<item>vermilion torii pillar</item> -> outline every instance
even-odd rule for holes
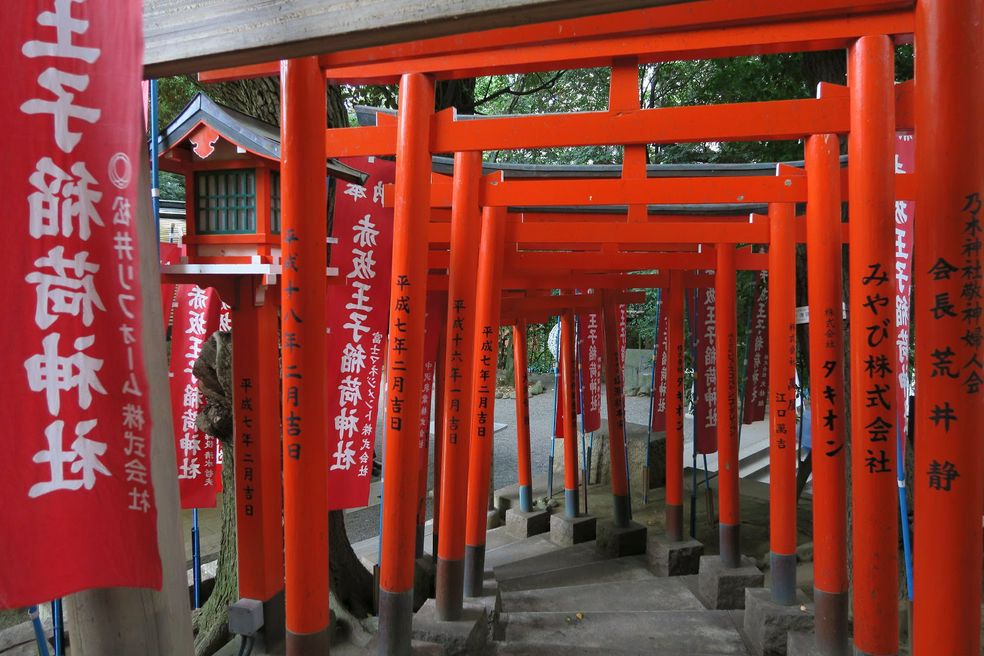
[[[718,244],[716,248],[715,297],[716,311],[717,431],[719,458],[718,471],[720,558],[723,566],[727,568],[737,568],[741,566],[740,536],[740,497],[737,429],[738,425],[737,406],[737,306],[735,249],[733,244]]]
[[[513,328],[514,382],[516,394],[517,445],[519,499],[520,511],[526,513],[533,512],[532,495],[532,478],[528,384],[527,321],[520,319]]]
[[[469,453],[464,572],[464,595],[471,597],[481,597],[483,586],[491,459],[494,436],[494,415],[501,291],[500,286],[505,228],[506,208],[487,208],[483,209],[482,226],[477,273],[474,349],[470,357],[474,359],[472,385],[472,421]]]
[[[564,475],[565,499],[565,514],[567,518],[576,518],[579,514],[578,464],[577,441],[577,418],[575,406],[575,385],[574,312],[568,309],[561,312],[560,343],[560,362],[563,385],[560,391],[560,406],[563,411]]]
[[[795,324],[795,244],[794,205],[774,202],[769,208],[770,226],[769,266],[769,356],[770,454],[770,542],[772,579],[771,598],[777,604],[792,605],[796,598],[796,553],[797,541],[796,524],[796,450],[795,367],[796,347]]]
[[[887,35],[860,38],[848,51],[848,73],[851,101],[851,129],[849,137],[849,253],[852,455],[852,512],[854,641],[857,653],[887,655],[898,653],[898,539],[897,486],[895,473],[896,399],[895,309],[894,152],[895,145],[894,46]]]
[[[427,75],[404,74],[399,87],[391,297],[387,383],[386,435],[384,468],[386,472],[383,506],[379,602],[379,654],[387,656],[409,656],[411,648],[415,543],[415,507],[417,480],[418,419],[423,373],[424,332],[426,311],[427,239],[431,161],[429,146],[429,127],[434,105],[434,82]]]
[[[233,406],[235,418],[236,527],[239,597],[260,600],[264,603],[264,632],[267,645],[283,640],[283,626],[276,618],[282,618],[284,581],[284,540],[282,512],[280,416],[279,357],[277,338],[279,327],[278,309],[268,287],[262,285],[258,276],[243,276],[238,279],[237,302],[232,305],[231,316],[235,328],[233,351]]]
[[[284,264],[281,287],[282,329],[284,536],[285,554],[286,648],[288,656],[304,656],[327,653],[329,620],[327,468],[325,381],[326,342],[324,324],[326,313],[326,242],[327,238],[325,156],[326,86],[316,57],[283,61],[281,71],[282,90],[281,155],[282,215],[281,251]]]
[[[474,338],[474,320],[480,221],[479,184],[481,173],[481,152],[455,154],[452,205],[447,330],[444,368],[443,425],[439,515],[440,525],[436,572],[436,613],[439,620],[459,620],[462,614],[467,483],[471,421]]]
[[[981,46],[984,9],[980,0],[922,0],[916,4],[916,91],[915,110],[917,183],[915,237],[915,327],[917,374],[915,416],[915,598],[914,655],[981,654],[981,596],[982,562],[981,519],[984,509],[984,408],[981,390],[984,379],[984,350],[982,346],[982,270],[981,241],[984,236],[984,128],[980,114],[984,101],[984,51]]]
[[[835,134],[813,135],[806,141],[806,161],[808,192],[807,214],[808,298],[811,315],[809,336],[811,419],[813,454],[813,510],[815,637],[822,654],[833,656],[849,655],[846,510],[845,437],[844,353],[843,349],[841,207],[839,140]]]
[[[625,432],[625,414],[624,403],[623,374],[620,364],[619,331],[619,306],[614,300],[612,290],[602,290],[604,330],[604,368],[609,436],[612,489],[614,509],[613,521],[616,528],[628,527],[630,519],[630,504],[626,473]]]
[[[666,472],[665,528],[667,537],[671,542],[680,542],[684,540],[683,525],[683,426],[684,422],[683,391],[684,366],[683,359],[684,298],[683,273],[672,269],[669,273],[669,281],[666,308],[668,318],[667,329],[667,349],[669,356],[666,384]]]

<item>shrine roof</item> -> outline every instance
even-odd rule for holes
[[[260,157],[276,162],[280,162],[280,135],[279,128],[249,115],[218,103],[199,92],[168,126],[162,130],[158,138],[158,143],[161,155],[185,141],[199,125],[204,124],[216,131],[222,138]],[[328,174],[343,180],[364,184],[366,177],[364,173],[333,159],[329,159],[327,166]]]

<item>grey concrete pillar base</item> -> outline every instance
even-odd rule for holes
[[[430,600],[421,607],[413,618],[412,633],[415,639],[443,645],[447,656],[469,655],[481,653],[487,643],[488,623],[486,608],[482,605],[468,604],[463,608],[461,619],[453,621],[444,621],[437,618],[436,603]]]
[[[458,620],[462,617],[463,600],[464,560],[444,560],[438,556],[437,560],[435,586],[436,610],[436,617],[443,621],[453,621]]]
[[[379,589],[379,630],[377,636],[377,655],[382,656],[411,656],[411,645],[413,610],[413,591],[395,592]],[[300,652],[306,655],[310,653],[327,653],[327,642],[324,651],[318,652]]]
[[[576,518],[579,514],[579,489],[565,489],[564,491],[565,505],[565,516],[569,518]]]
[[[698,577],[698,589],[701,600],[710,610],[726,610],[743,609],[745,604],[745,588],[761,588],[764,584],[764,575],[755,564],[754,559],[746,557],[741,558],[741,566],[737,568],[726,567],[719,556],[701,556]]]
[[[270,651],[282,652],[285,648],[285,591],[281,590],[271,598],[262,602],[263,608],[263,626],[260,632],[260,636],[264,643]]]
[[[562,515],[555,514],[550,516],[550,540],[554,543],[561,546],[570,546],[595,539],[596,533],[596,518],[592,516],[583,516],[572,518]]]
[[[674,541],[664,536],[649,535],[647,542],[647,552],[649,567],[652,572],[658,576],[676,576],[697,574],[699,570],[701,557],[703,553],[703,544],[693,539],[678,541]]]
[[[550,531],[550,513],[545,510],[528,512],[524,512],[520,510],[508,509],[505,518],[506,532],[512,536],[523,539]]]
[[[327,626],[324,630],[314,633],[301,634],[287,630],[285,634],[285,652],[287,656],[306,656],[309,654],[327,654],[329,650],[329,636]],[[402,652],[392,652],[396,654],[402,654]],[[408,647],[409,645],[409,635],[408,637]]]
[[[667,504],[665,507],[665,530],[667,538],[671,541],[678,542],[682,542],[685,540],[684,535],[684,520],[683,505],[673,505]]]
[[[781,554],[770,551],[771,590],[772,600],[778,604],[792,605],[796,603],[799,593],[796,587],[796,575],[797,559],[795,554]]]
[[[427,599],[435,597],[436,565],[432,557],[427,555],[415,559],[414,594],[414,608],[419,608]]]
[[[489,530],[503,526],[503,521],[498,510],[496,509],[491,509],[487,511],[486,529]]]
[[[826,656],[851,656],[849,617],[849,610],[850,600],[847,592],[837,593],[828,593],[814,587],[814,602],[815,624],[814,640],[820,652]]]
[[[601,520],[597,526],[597,546],[600,551],[610,558],[616,558],[647,553],[647,528],[639,523],[628,521],[625,526],[620,526],[612,520]]]
[[[747,588],[745,594],[744,630],[753,648],[752,653],[756,656],[786,656],[788,635],[791,632],[812,632],[814,622],[812,606],[803,592],[798,593],[793,605],[780,604],[773,601],[771,590],[764,588],[755,589]]]
[[[724,568],[741,568],[743,559],[740,548],[740,525],[730,525],[721,523],[719,526],[720,559]]]
[[[485,545],[465,545],[464,570],[464,597],[479,597],[483,595],[485,551]]]
[[[519,511],[529,513],[533,511],[533,497],[532,486],[526,485],[519,485],[519,495],[518,499],[519,503]]]

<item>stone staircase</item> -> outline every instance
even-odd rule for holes
[[[563,548],[551,542],[547,534],[524,539],[514,538],[504,527],[489,531],[483,598],[466,599],[466,607],[483,611],[487,629],[483,648],[453,637],[469,632],[467,627],[448,628],[449,640],[442,639],[440,624],[425,605],[415,620],[415,638],[444,644],[446,654],[475,654],[517,656],[658,654],[668,656],[747,656],[753,653],[741,630],[743,611],[708,610],[697,595],[697,576],[657,577],[651,570],[646,554],[607,559],[593,541]],[[471,624],[483,622],[472,615]]]

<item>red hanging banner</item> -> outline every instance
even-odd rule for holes
[[[695,421],[697,421],[695,442],[697,452],[703,454],[717,452],[717,403],[716,336],[715,332],[716,322],[715,290],[713,286],[698,291],[696,308],[696,324],[697,332],[696,349],[697,397]]]
[[[429,446],[432,398],[436,382],[439,339],[444,329],[448,301],[446,292],[428,292],[424,350],[423,384],[419,414],[418,435],[418,487],[419,491],[417,516],[419,525],[425,524],[426,516],[426,505],[428,480]]]
[[[136,173],[144,153],[140,120],[141,4],[42,0],[34,2],[5,2],[0,7],[4,36],[0,43],[0,69],[5,85],[0,112],[6,132],[0,187],[5,203],[4,295],[0,334],[6,335],[9,367],[2,381],[4,473],[0,480],[0,607],[22,607],[87,589],[119,586],[160,588],[161,582],[150,459],[151,423],[147,381],[142,358],[142,300],[135,209],[139,190]]]
[[[747,344],[747,361],[744,394],[744,406],[742,423],[747,424],[765,420],[766,406],[768,395],[768,272],[762,271],[759,276],[759,288],[754,300]]]
[[[655,358],[653,389],[653,409],[651,417],[651,431],[656,432],[666,431],[666,384],[669,359],[668,354],[668,334],[667,330],[668,318],[666,311],[666,304],[660,301],[660,311],[657,329],[657,339],[654,358]]]
[[[902,438],[901,442],[903,454],[905,449],[907,425],[905,419],[910,389],[909,371],[911,278],[912,258],[912,240],[914,217],[914,202],[905,200],[895,200],[895,213],[896,317],[895,321],[896,333],[898,384],[897,388],[896,419]],[[914,172],[915,149],[914,137],[912,133],[897,133],[896,138],[895,173],[910,173]]]
[[[331,266],[338,267],[343,283],[328,286],[327,299],[328,354],[327,399],[329,416],[328,509],[359,507],[367,503],[371,478],[375,430],[387,330],[392,249],[393,209],[383,207],[383,187],[395,179],[395,162],[370,157],[343,159],[345,164],[369,174],[365,185],[339,182],[335,197],[332,236],[338,240],[331,250]]]
[[[597,431],[601,426],[602,370],[602,352],[599,347],[601,320],[599,312],[581,313],[577,318],[576,328],[580,385],[580,407],[582,418],[582,430],[586,433]]]
[[[214,288],[203,289],[195,285],[176,285],[176,306],[175,306],[171,337],[171,358],[169,371],[178,478],[182,508],[210,508],[216,505],[217,484],[216,460],[217,440],[197,428],[196,419],[204,400],[193,372],[193,368],[207,339],[219,328],[220,300]]]

